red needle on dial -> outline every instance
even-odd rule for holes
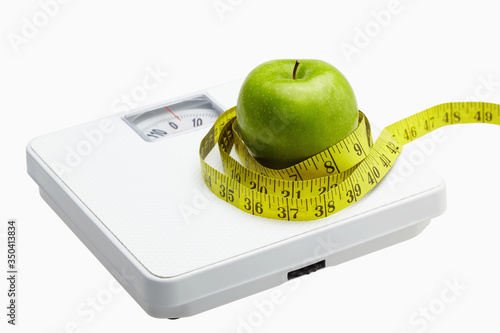
[[[182,120],[176,115],[175,114],[175,113],[171,111],[173,110],[170,110],[166,105],[165,108],[180,121]]]

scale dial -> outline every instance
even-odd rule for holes
[[[205,95],[197,95],[184,100],[171,103],[145,111],[141,111],[125,115],[124,120],[145,140],[151,142],[162,140],[175,135],[203,128],[209,126],[214,123],[217,117],[224,111]]]

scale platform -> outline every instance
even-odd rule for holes
[[[404,172],[402,162],[411,151],[405,148],[389,174],[373,190],[355,204],[329,217],[315,221],[293,222],[268,219],[247,214],[219,199],[208,190],[202,180],[198,150],[200,141],[221,112],[235,105],[242,81],[237,81],[128,113],[118,114],[32,139],[27,146],[27,171],[40,187],[40,195],[150,316],[162,318],[176,318],[190,316],[284,283],[289,280],[325,267],[336,265],[416,236],[429,224],[430,219],[442,213],[447,205],[444,180],[421,164],[411,175],[394,187],[390,177]],[[220,170],[218,150],[214,149],[206,161]]]

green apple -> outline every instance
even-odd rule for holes
[[[251,71],[244,81],[240,90],[236,108],[238,129],[243,140],[252,155],[264,166],[276,169],[286,168],[302,161],[330,147],[350,134],[358,125],[358,110],[355,95],[348,81],[335,67],[321,60],[304,59],[306,60],[274,60],[263,63]]]

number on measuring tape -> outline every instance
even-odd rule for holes
[[[357,202],[380,182],[389,171],[401,152],[403,145],[443,126],[461,123],[487,123],[500,125],[500,105],[480,102],[458,102],[438,105],[401,120],[384,128],[374,144],[372,141],[369,121],[361,111],[358,128],[341,142],[314,156],[289,168],[278,170],[269,169],[261,165],[249,154],[235,128],[236,116],[235,108],[229,109],[220,116],[200,144],[200,159],[203,172],[203,178],[209,189],[222,199],[242,210],[253,215],[282,220],[299,221],[319,219],[327,217]],[[225,170],[230,170],[227,174],[219,172],[205,162],[205,157],[217,144]],[[243,165],[230,156],[233,146]],[[197,126],[198,122],[193,119],[193,126]]]

